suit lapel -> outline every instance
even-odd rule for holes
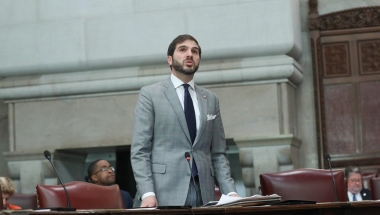
[[[202,135],[203,132],[205,127],[207,118],[206,119],[207,113],[207,98],[203,93],[201,88],[196,85],[195,84],[195,88],[198,102],[199,106],[200,116],[200,124],[199,128],[197,132],[196,138],[193,145],[197,144],[197,143]]]
[[[164,92],[165,95],[167,99],[174,111],[177,116],[177,117],[184,132],[190,143],[191,145],[191,140],[187,125],[187,124],[184,112],[181,104],[178,98],[178,96],[176,90],[173,85],[170,78],[168,78],[166,82],[165,81],[164,86],[166,89]]]

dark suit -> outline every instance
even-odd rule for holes
[[[372,194],[370,190],[366,189],[363,188],[360,193],[360,194],[362,198],[362,200],[372,200]],[[350,199],[347,195],[347,198],[350,202]]]
[[[215,178],[218,182],[219,188],[224,195],[236,191],[234,181],[231,177],[226,151],[226,145],[223,126],[219,108],[219,100],[215,94],[195,84],[195,88],[200,114],[200,123],[194,144],[192,144],[183,109],[175,88],[170,78],[168,79],[141,89],[135,111],[131,152],[131,161],[137,185],[137,192],[134,206],[137,206],[142,195],[148,192],[154,192],[159,205],[184,205],[188,192],[191,175],[188,164],[184,156],[185,152],[192,152],[198,169],[200,185],[203,203],[215,200]]]
[[[123,201],[125,210],[126,209],[129,208],[133,208],[133,201],[130,195],[127,191],[121,190],[120,191]]]
[[[370,190],[366,189],[363,188],[360,193],[362,197],[363,200],[372,200],[372,194]]]

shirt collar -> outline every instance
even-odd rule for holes
[[[351,191],[347,191],[348,195],[352,197],[355,195],[356,197],[359,193],[360,195],[360,192],[355,194],[350,192]]]
[[[184,83],[183,81],[178,78],[172,73],[170,77],[173,84],[175,88],[177,88],[183,85]],[[191,88],[195,91],[195,86],[194,88],[195,82],[194,84],[194,79],[191,80],[191,81],[186,84],[189,84]]]

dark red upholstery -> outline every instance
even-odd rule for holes
[[[335,196],[332,178],[330,170],[314,169],[296,169],[287,171],[264,174],[260,174],[260,180],[262,192],[263,195],[278,194],[282,200],[306,200],[320,202],[334,202]],[[347,194],[344,182],[344,172],[340,170],[333,170],[333,174],[335,179],[338,199],[340,201],[347,201]]]
[[[68,182],[70,183],[65,184],[70,198],[71,207],[78,209],[123,209],[124,207],[119,187],[118,185],[106,186],[102,186],[80,181]],[[67,207],[67,201],[64,189],[59,185],[37,185],[37,194],[39,206],[42,208]]]
[[[14,193],[9,199],[9,203],[14,205],[19,206],[23,209],[36,209],[37,207],[37,195],[35,194],[22,194]]]
[[[215,201],[219,201],[222,195],[218,187],[216,185],[215,187]]]
[[[372,190],[371,189],[371,182],[370,184],[371,178],[373,178],[377,177],[377,173],[362,173],[363,188],[368,189]]]
[[[371,185],[372,199],[375,200],[380,200],[380,178],[378,177],[373,177],[375,178],[371,178]]]

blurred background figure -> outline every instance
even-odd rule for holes
[[[15,192],[15,188],[13,182],[7,177],[0,177],[0,183],[2,194],[3,203],[4,209],[17,210],[23,209],[21,207],[14,205],[13,205],[9,203],[9,199]]]
[[[87,181],[94,184],[105,186],[109,186],[115,184],[115,171],[114,167],[111,166],[108,161],[100,159],[95,161],[90,164],[87,170],[87,172],[88,176],[84,178]],[[120,191],[124,204],[124,208],[132,208],[133,206],[133,201],[130,195],[127,191],[121,190]]]
[[[372,200],[372,196],[371,191],[367,189],[363,189],[363,182],[360,168],[356,166],[348,166],[345,170],[345,175],[347,182],[347,189],[348,201],[353,201]]]

